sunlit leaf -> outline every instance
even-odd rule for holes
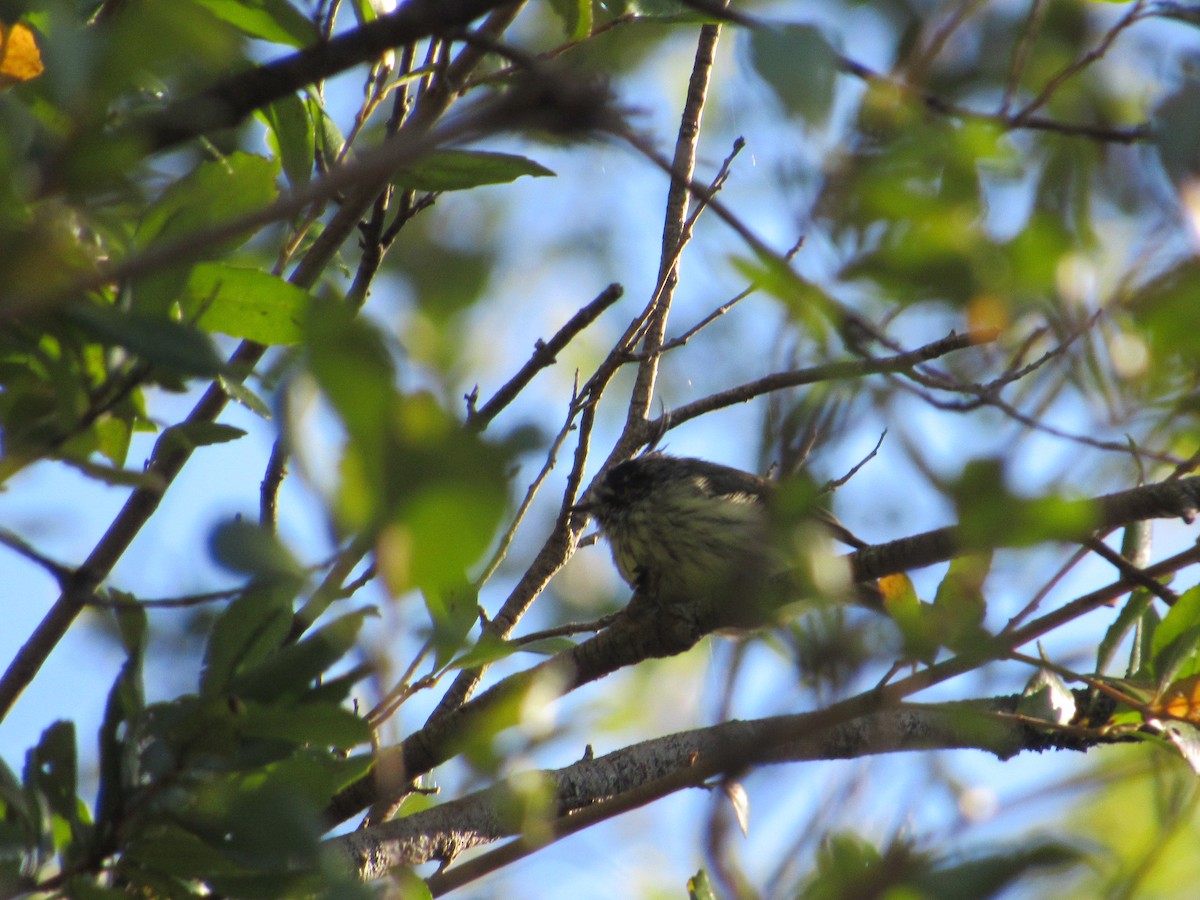
[[[221,19],[231,24],[250,37],[300,48],[306,47],[317,40],[318,34],[315,25],[287,0],[192,0]]]
[[[562,21],[564,34],[568,41],[578,41],[588,36],[592,27],[592,0],[549,0],[549,5]]]
[[[201,263],[193,269],[181,299],[185,316],[192,319],[201,328],[268,345],[282,345],[298,343],[303,335],[302,320],[310,298],[307,292],[272,274],[258,270],[217,263]]]

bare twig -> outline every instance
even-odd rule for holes
[[[905,83],[890,79],[864,65],[841,55],[838,59],[839,70],[865,81],[884,84],[916,100],[933,113],[959,119],[988,122],[1003,128],[1047,131],[1067,136],[1082,137],[1098,141],[1125,144],[1138,143],[1149,139],[1152,133],[1151,124],[1145,123],[1127,128],[1116,128],[1085,123],[1071,123],[1029,114],[1016,124],[1011,116],[981,111],[950,102],[936,95],[919,90]]]
[[[1114,566],[1126,580],[1145,589],[1161,599],[1170,607],[1178,600],[1178,595],[1160,581],[1151,577],[1142,569],[1109,547],[1100,539],[1092,537],[1084,541],[1084,545],[1090,550],[1103,558]]]
[[[1030,7],[1022,33],[1014,49],[1003,98],[998,111],[998,115],[1007,116],[1019,85],[1021,77],[1026,65],[1030,49],[1038,32],[1041,21],[1047,5],[1045,0],[1030,0]]]
[[[575,404],[577,398],[578,380],[576,380],[576,391],[568,408],[568,413],[562,426],[552,442],[541,468],[528,487],[524,497],[500,541],[491,559],[480,576],[475,581],[475,588],[480,588],[490,579],[505,557],[515,535],[526,515],[543,482],[556,465],[558,453],[573,427],[575,418],[578,414]]]
[[[37,550],[24,539],[7,529],[0,528],[0,544],[7,547],[42,568],[56,580],[61,588],[65,588],[73,574],[73,570],[67,566],[59,563]]]
[[[289,453],[282,438],[277,438],[273,445],[272,449],[260,488],[260,524],[272,531],[276,530],[278,518],[278,497],[280,488],[287,473],[287,465]]]
[[[1136,0],[1125,15],[1108,31],[1097,46],[1066,66],[1052,77],[1037,96],[1011,117],[1010,122],[1013,127],[1024,127],[1036,111],[1046,104],[1061,85],[1070,78],[1103,56],[1122,32],[1142,18],[1146,0]]]
[[[960,335],[955,333],[917,349],[889,357],[837,362],[789,372],[776,373],[743,385],[713,394],[671,411],[667,414],[672,427],[712,411],[745,402],[758,396],[783,389],[825,381],[862,377],[868,375],[909,370],[915,365],[973,345],[993,341],[999,336],[993,331],[979,331]],[[656,420],[647,423],[648,431],[660,427],[660,422]]]
[[[668,191],[656,288],[650,302],[646,328],[641,340],[642,357],[630,396],[625,429],[620,445],[628,442],[627,437],[644,423],[652,406],[661,350],[678,275],[679,258],[686,238],[685,233],[690,197],[688,186],[693,174],[702,118],[721,28],[712,24],[701,27],[698,39],[685,102],[677,135],[674,156],[667,169],[671,179]],[[711,198],[711,189],[705,196]]]
[[[566,324],[561,327],[549,341],[536,340],[534,353],[521,369],[482,406],[477,409],[474,404],[477,397],[477,389],[467,396],[468,409],[466,427],[472,431],[480,431],[523,390],[539,371],[556,363],[558,354],[573,338],[584,330],[623,295],[623,288],[618,284],[611,284],[595,298],[577,311]]]

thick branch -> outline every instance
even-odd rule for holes
[[[183,99],[154,114],[130,125],[154,153],[218,129],[235,125],[253,112],[308,85],[374,59],[390,49],[464,27],[491,10],[512,4],[512,0],[409,0],[395,11],[285,58],[232,76],[195,95]]]
[[[1200,510],[1200,476],[1149,485],[1069,504],[1062,510],[1063,520],[1080,522],[1076,528],[1046,538],[1067,541],[1083,541],[1095,531],[1105,531],[1131,522],[1159,518],[1180,518],[1191,524]],[[854,581],[861,582],[950,560],[965,552],[986,549],[990,546],[1011,546],[1026,542],[1028,536],[1016,530],[989,544],[970,541],[958,526],[936,530],[863,549],[849,555]]]
[[[909,705],[880,711],[816,730],[811,713],[748,721],[733,721],[649,740],[594,759],[586,759],[560,770],[526,773],[507,782],[411,816],[331,839],[327,845],[346,857],[363,880],[383,877],[391,867],[452,859],[465,850],[523,833],[520,796],[528,796],[533,784],[540,781],[562,826],[579,822],[574,813],[631,791],[642,791],[680,773],[684,783],[673,782],[672,790],[700,786],[716,776],[736,774],[751,765],[854,758],[898,752],[938,749],[980,749],[1005,760],[1025,750],[1077,749],[1117,740],[1097,735],[1082,739],[1004,716],[1016,712],[1018,696],[934,705]]]

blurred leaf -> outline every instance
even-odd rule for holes
[[[193,326],[156,315],[120,311],[113,307],[80,302],[68,308],[68,317],[91,336],[103,344],[123,347],[149,364],[163,367],[183,375],[214,376],[225,366],[210,337]]]
[[[1157,683],[1164,688],[1170,682],[1196,673],[1198,669],[1197,649],[1200,644],[1200,586],[1196,586],[1183,593],[1162,619],[1155,630],[1150,649],[1151,655],[1150,666]]]
[[[229,686],[230,692],[247,700],[270,702],[287,698],[296,699],[302,696],[310,689],[313,682],[354,647],[356,638],[366,616],[373,614],[371,610],[360,610],[338,619],[312,633],[301,641],[284,647],[253,666],[246,667],[234,677]]]
[[[438,150],[412,164],[400,167],[393,176],[393,182],[400,187],[419,191],[438,192],[468,189],[488,185],[509,183],[523,176],[539,177],[554,176],[554,172],[527,158],[509,154],[484,151],[450,150]]]
[[[565,38],[569,41],[581,41],[591,33],[593,19],[592,6],[592,0],[549,0],[549,5],[562,21]]]
[[[751,62],[755,69],[771,88],[786,110],[814,123],[824,120],[831,109],[837,73],[838,55],[818,27],[810,25],[781,25],[770,27],[759,27],[749,31]]]
[[[1124,304],[1135,315],[1140,333],[1149,337],[1158,355],[1182,355],[1190,359],[1200,353],[1200,304],[1196,304],[1196,297],[1200,295],[1200,259],[1188,257],[1155,278],[1124,300]]]
[[[800,323],[809,329],[811,335],[821,341],[828,336],[830,321],[839,322],[840,316],[836,303],[823,289],[799,276],[784,260],[765,254],[757,254],[753,260],[742,257],[731,257],[730,264],[757,289],[778,298]]]
[[[688,900],[719,900],[705,871],[702,869],[689,879],[687,884],[688,894]]]
[[[394,391],[394,366],[381,334],[368,323],[355,317],[351,311],[332,304],[311,304],[305,323],[305,338],[311,370],[343,422],[368,470],[367,476],[376,482],[382,478],[384,442]]]
[[[292,189],[304,187],[310,182],[315,161],[316,143],[316,131],[309,106],[295,94],[291,94],[266,106],[258,112],[270,130],[270,137]]]
[[[303,335],[302,320],[311,296],[307,292],[278,277],[262,271],[216,263],[202,263],[193,269],[181,298],[185,317],[193,320],[198,327],[267,345],[285,345],[299,343]]]
[[[219,160],[204,162],[168,187],[145,212],[134,236],[136,248],[144,250],[196,236],[206,230],[232,221],[247,213],[265,208],[276,196],[275,178],[280,168],[277,161],[241,152],[235,152]],[[187,281],[191,266],[185,262],[136,279],[133,285],[134,308],[139,311],[163,314],[177,298]],[[251,237],[253,228],[204,244],[194,252],[193,259],[214,259],[227,255]]]
[[[283,583],[253,585],[229,603],[215,620],[206,646],[200,680],[200,691],[203,696],[213,696],[224,691],[232,677],[244,668],[257,664],[279,648],[291,629],[293,616],[292,603],[295,593],[293,584]]]
[[[155,450],[160,454],[180,449],[193,450],[199,447],[213,445],[233,441],[245,436],[246,432],[242,429],[222,423],[205,421],[187,421],[171,426],[162,432]]]
[[[1095,514],[1086,504],[1052,497],[1046,497],[1029,500],[1015,496],[1008,491],[1002,461],[994,460],[972,460],[965,468],[953,491],[964,543],[967,547],[984,548],[1003,546],[1030,546],[1046,540],[1060,540],[1086,533],[1095,520]]]
[[[1200,103],[1200,78],[1193,76],[1185,79],[1174,92],[1165,98],[1155,112],[1153,138],[1168,174],[1178,182],[1200,175],[1200,121],[1195,113]]]
[[[396,248],[394,259],[397,267],[409,284],[422,313],[427,316],[430,325],[406,341],[414,358],[441,369],[449,369],[461,352],[458,327],[453,317],[479,300],[496,269],[495,247],[460,247],[446,244],[436,236],[419,230],[412,232],[404,246]]]
[[[1083,863],[1085,857],[1082,851],[1062,843],[1032,840],[1029,845],[1008,852],[987,854],[978,858],[955,864],[945,864],[917,873],[910,883],[914,895],[926,900],[956,900],[967,897],[977,900],[984,900],[999,895],[1017,881],[1030,875],[1039,874],[1039,870],[1059,868]]]
[[[217,525],[210,538],[210,547],[214,559],[223,566],[235,572],[273,581],[281,579],[294,586],[306,576],[304,570],[276,533],[260,525],[241,519],[233,519]]]
[[[286,0],[193,0],[198,4],[250,37],[287,45],[297,48],[303,48],[315,42],[319,36],[314,24]]]
[[[257,704],[247,704],[240,717],[239,730],[242,734],[253,737],[281,739],[300,744],[346,749],[371,742],[372,731],[366,720],[351,711],[332,704],[303,703],[285,706],[264,706]]]

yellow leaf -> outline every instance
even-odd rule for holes
[[[33,32],[28,26],[19,23],[9,27],[0,22],[0,90],[34,78],[43,72],[44,68],[41,57]]]
[[[1171,684],[1157,702],[1150,706],[1154,711],[1192,722],[1200,721],[1200,676],[1195,675],[1178,680]]]

